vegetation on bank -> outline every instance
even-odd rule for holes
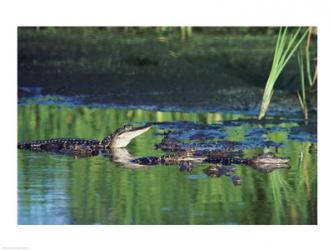
[[[264,35],[269,36],[278,34],[279,28],[277,27],[212,27],[190,26],[184,26],[180,27],[168,26],[144,27],[146,26],[138,27],[46,27],[40,26],[42,27],[24,27],[24,29],[28,29],[36,31],[46,31],[50,33],[64,32],[68,31],[78,33],[91,33],[102,32],[109,33],[130,35],[151,34],[168,36],[177,35],[185,40],[186,38],[190,38],[192,35],[199,34],[208,34],[231,35]]]
[[[154,97],[156,93],[162,93],[162,99],[173,105],[180,103],[185,99],[197,100],[198,103],[213,105],[217,103],[224,107],[239,106],[244,110],[252,110],[260,102],[262,90],[270,72],[270,66],[273,59],[275,43],[279,33],[279,27],[29,27],[18,29],[19,74],[18,78],[20,86],[34,86],[40,84],[47,94],[73,95],[88,94],[98,96],[107,95],[130,95],[132,102],[144,105],[153,105],[155,101]],[[302,77],[297,57],[291,53],[289,58],[280,48],[280,57],[288,58],[289,62],[276,64],[281,70],[272,70],[276,73],[274,83],[264,96],[272,97],[273,88],[275,92],[272,102],[279,105],[281,98],[282,90],[294,110],[302,108],[304,115],[316,108],[316,74],[315,70],[316,46],[316,36],[310,31],[308,37],[299,45],[302,49],[306,39],[307,49],[303,52],[304,80],[310,83],[302,84]],[[135,92],[146,93],[145,99],[130,94]],[[298,28],[288,26],[288,33],[292,34],[297,32]],[[270,98],[265,98],[265,108],[267,111]],[[118,97],[112,101],[122,102]],[[145,103],[138,103],[143,100],[149,100]],[[248,87],[249,91],[240,91]],[[306,30],[304,27],[299,34]],[[296,52],[290,48],[289,52]],[[307,87],[304,92],[302,86]],[[274,112],[272,105],[270,110]]]

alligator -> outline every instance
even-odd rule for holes
[[[199,150],[191,147],[187,144],[179,141],[176,139],[165,136],[160,144],[155,145],[157,149],[161,149],[164,151],[168,152],[168,154],[157,157],[152,156],[136,158],[132,162],[144,165],[169,164],[177,164],[188,161],[193,162],[203,162],[217,164],[221,164],[224,166],[239,164],[249,165],[258,170],[264,172],[269,172],[275,169],[287,167],[289,159],[285,157],[276,157],[272,152],[263,153],[251,158],[241,158],[238,156],[242,153],[238,151],[230,151],[230,148],[226,148],[215,150]]]
[[[146,132],[151,128],[151,124],[147,124],[140,127],[134,127],[130,125],[125,125],[104,138],[100,141],[95,139],[67,138],[58,138],[52,139],[31,141],[29,142],[18,143],[18,149],[22,149],[36,151],[45,151],[52,152],[60,154],[65,154],[72,155],[78,157],[91,156],[98,155],[102,151],[107,151],[113,148],[121,148],[125,147],[130,143],[132,139]]]
[[[169,137],[167,133],[160,144],[155,145],[157,149],[160,149],[166,152],[163,156],[148,156],[135,158],[129,154],[126,147],[134,138],[148,131],[152,126],[150,123],[139,127],[134,127],[130,125],[125,125],[99,141],[95,139],[67,138],[59,138],[18,143],[18,149],[45,152],[52,152],[58,154],[73,155],[75,158],[95,156],[101,154],[109,159],[126,167],[139,167],[155,165],[178,165],[180,170],[184,172],[191,172],[195,163],[204,163],[213,164],[203,170],[207,176],[214,177],[228,176],[235,185],[240,185],[241,182],[240,177],[235,174],[235,168],[228,166],[233,165],[246,165],[251,167],[258,171],[265,172],[270,172],[276,169],[283,168],[289,168],[288,163],[289,159],[285,157],[277,157],[271,153],[263,153],[251,158],[240,158],[241,153],[236,151],[225,149],[226,148],[211,151],[209,150],[200,150],[192,147],[176,139]]]

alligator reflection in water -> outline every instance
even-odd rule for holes
[[[100,141],[93,139],[62,138],[27,142],[18,144],[18,148],[27,150],[52,152],[58,154],[72,155],[76,158],[89,157],[95,156],[100,154],[125,167],[133,168],[151,165],[179,165],[180,170],[186,172],[191,172],[194,163],[207,163],[214,164],[202,170],[207,176],[216,177],[228,176],[235,185],[241,185],[241,178],[235,174],[235,168],[226,166],[240,164],[249,166],[261,172],[270,172],[276,169],[283,168],[288,168],[288,158],[282,157],[276,157],[271,153],[264,153],[252,158],[240,158],[241,151],[232,151],[231,148],[225,147],[215,150],[202,150],[194,148],[190,145],[179,141],[166,135],[160,144],[155,146],[167,152],[164,156],[149,156],[136,158],[131,155],[125,147],[129,144],[132,139],[148,131],[152,126],[150,123],[140,127],[134,127],[126,125]]]

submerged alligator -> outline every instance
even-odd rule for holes
[[[166,135],[160,144],[155,145],[157,148],[167,152],[166,154],[158,157],[154,156],[149,156],[137,158],[132,157],[125,148],[133,139],[149,130],[152,126],[150,123],[140,127],[135,127],[128,125],[122,127],[100,141],[95,139],[65,138],[59,138],[18,143],[18,149],[46,152],[61,154],[71,155],[75,157],[86,157],[95,156],[101,154],[115,162],[119,163],[127,167],[141,167],[147,165],[156,165],[160,164],[167,165],[173,165],[178,164],[180,170],[189,172],[193,169],[193,164],[202,162],[214,164],[203,170],[206,175],[219,177],[228,176],[235,185],[240,185],[240,178],[235,175],[235,168],[226,166],[237,164],[247,165],[261,172],[270,172],[276,169],[288,167],[288,158],[282,157],[276,157],[271,153],[264,153],[252,158],[243,158],[239,157],[238,153],[225,149],[209,151],[192,148],[188,145]]]

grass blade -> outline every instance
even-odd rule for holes
[[[308,28],[303,34],[301,33],[302,27],[298,28],[295,32],[288,35],[288,28],[287,27],[283,28],[280,28],[278,36],[274,53],[274,56],[271,69],[264,91],[258,118],[260,120],[264,117],[268,109],[269,104],[273,94],[273,90],[275,83],[282,71],[286,65],[298,48],[302,42],[309,31]]]

